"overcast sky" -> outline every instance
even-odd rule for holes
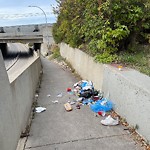
[[[43,13],[39,8],[35,7],[28,7],[29,5],[33,6],[37,6],[44,10],[44,11],[46,14],[48,23],[52,23],[56,22],[56,17],[53,13],[52,8],[52,6],[56,6],[56,1],[54,0],[0,0],[0,27],[5,26],[23,25],[34,24],[46,23],[45,17]]]

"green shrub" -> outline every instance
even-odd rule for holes
[[[87,48],[85,51],[99,59],[103,61],[106,60],[106,63],[114,61],[114,55],[121,51],[129,51],[133,53],[136,52],[135,46],[137,43],[148,42],[146,34],[150,32],[150,0],[104,0],[100,1],[96,0],[88,1],[90,0],[67,0],[62,3],[61,4],[61,0],[57,0],[59,9],[57,11],[58,19],[56,24],[54,24],[53,31],[53,35],[56,43],[64,42],[75,48]]]
[[[117,55],[113,55],[106,52],[102,54],[98,54],[95,56],[95,60],[96,62],[105,63],[111,63],[116,61],[117,59]]]
[[[54,46],[52,57],[53,58],[55,59],[60,57],[61,56],[60,53],[60,49],[57,45],[55,48]]]

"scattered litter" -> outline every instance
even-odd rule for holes
[[[57,98],[61,98],[63,95],[64,94],[60,93],[57,95]]]
[[[67,88],[67,92],[68,92],[72,91],[71,88]]]
[[[75,95],[79,96],[78,95],[80,91],[81,89],[81,87],[79,86],[74,86],[74,90],[73,90]]]
[[[71,111],[72,109],[71,105],[69,103],[65,103],[67,104],[64,104],[64,106],[66,110],[67,111]]]
[[[57,101],[59,100],[56,100],[51,102],[54,103],[54,104],[59,102]]]
[[[74,102],[70,102],[70,105],[73,105],[77,103],[73,101]]]
[[[121,71],[123,67],[120,65],[118,67],[119,72],[120,71]]]
[[[97,113],[94,113],[94,117],[98,117]]]
[[[82,102],[83,100],[83,98],[81,97],[76,100],[78,102]]]
[[[99,96],[93,96],[93,100],[96,101],[100,99]]]
[[[37,94],[35,94],[35,98],[38,98],[39,95]]]
[[[92,81],[86,81],[86,80],[82,80],[74,84],[74,88],[78,93],[79,91],[82,92],[82,91],[93,90],[94,89]],[[81,90],[83,90],[81,91]]]
[[[51,97],[50,93],[49,95],[48,93],[47,97]]]
[[[103,92],[99,92],[97,96],[100,98],[98,99],[102,99],[104,94]],[[106,98],[107,98],[107,97],[106,96]]]
[[[73,95],[75,93],[73,91],[69,91],[68,94]]]
[[[90,90],[94,88],[93,85],[92,81],[90,81],[82,80],[80,83],[81,88],[84,90]]]
[[[76,107],[78,109],[80,109],[80,104],[77,104]]]
[[[35,110],[35,112],[40,113],[46,110],[46,108],[42,107],[36,107]]]
[[[74,94],[74,95],[78,96],[78,90],[76,89],[73,90]]]
[[[93,91],[89,89],[90,90],[81,90],[79,94],[79,97],[89,98],[93,95]]]
[[[119,120],[118,117],[115,119],[110,116],[112,115],[107,116],[104,120],[101,120],[101,124],[108,126],[114,126],[119,124]]]
[[[93,100],[89,99],[84,99],[82,102],[82,104],[87,105],[90,103],[95,102]]]
[[[99,111],[98,113],[99,115],[104,117],[106,115],[105,111]]]
[[[68,103],[64,104],[66,111],[70,111],[73,110],[72,105],[76,104],[76,108],[79,109],[80,109],[82,105],[89,105],[90,109],[93,111],[97,118],[99,115],[104,117],[109,110],[110,112],[113,108],[113,104],[109,99],[110,95],[109,92],[107,93],[105,98],[103,97],[104,93],[100,91],[95,90],[93,85],[92,81],[91,81],[82,80],[74,84],[74,89],[68,88],[67,89],[67,93],[75,95],[79,97],[77,100],[73,101],[71,101],[71,95],[69,98],[70,102],[69,100]],[[115,119],[113,118],[109,115],[103,120],[101,120],[101,123],[104,125],[115,125],[119,124],[118,118]],[[57,97],[61,97],[62,96],[62,92],[61,94],[57,95]]]

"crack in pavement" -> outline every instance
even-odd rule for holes
[[[79,139],[67,141],[62,142],[52,143],[42,145],[30,147],[26,147],[25,149],[28,149],[37,148],[49,146],[56,145],[60,145],[68,143],[80,142],[94,140],[102,139],[106,138],[117,137],[126,135],[130,135],[127,133],[126,134],[116,135],[107,136],[103,137],[93,137],[89,138]]]

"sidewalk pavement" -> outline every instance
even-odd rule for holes
[[[41,113],[36,113],[31,126],[30,135],[27,140],[25,147],[25,150],[128,150],[143,150],[139,145],[135,143],[128,132],[123,129],[125,128],[121,125],[115,126],[103,126],[100,122],[103,117],[95,117],[93,113],[89,108],[89,106],[82,106],[81,109],[76,109],[74,105],[74,110],[70,112],[66,112],[64,108],[64,104],[69,100],[76,100],[76,97],[68,94],[66,91],[67,88],[70,87],[72,88],[73,84],[79,81],[72,73],[67,70],[62,69],[62,67],[55,63],[44,58],[42,58],[43,70],[43,74],[41,86],[38,99],[38,106],[46,107],[46,111]],[[63,96],[61,98],[57,98],[58,93],[63,93]],[[58,105],[51,102],[55,100],[59,100]],[[47,97],[48,93],[52,96]]]

